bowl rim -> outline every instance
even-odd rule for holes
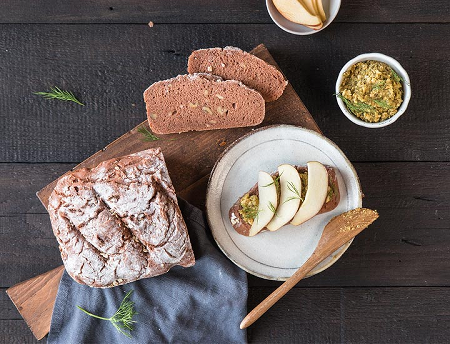
[[[357,56],[349,61],[344,65],[339,73],[335,86],[336,98],[339,107],[343,113],[349,120],[358,125],[369,128],[379,128],[387,126],[395,122],[407,109],[411,96],[411,85],[409,76],[406,71],[396,59],[381,53],[365,53]],[[403,101],[395,115],[381,122],[372,123],[370,122],[366,122],[358,118],[354,115],[350,113],[344,103],[337,95],[339,92],[339,88],[342,81],[344,72],[348,70],[353,65],[359,62],[370,60],[374,60],[386,63],[403,79],[402,84],[404,92],[403,97]]]
[[[270,8],[269,7],[269,3],[271,3],[276,11],[282,16],[282,14],[278,12],[278,11],[273,3],[273,0],[266,0],[266,9],[273,22],[280,28],[285,31],[292,34],[304,36],[314,34],[319,32],[323,30],[327,27],[333,22],[337,15],[340,9],[341,4],[341,0],[330,0],[330,4],[331,2],[332,1],[338,3],[338,5],[337,9],[334,13],[330,13],[330,15],[325,21],[326,24],[322,26],[319,30],[315,30],[304,26],[309,30],[305,32],[302,32],[291,30],[287,28],[277,20],[274,17]],[[302,24],[297,24],[300,25]]]

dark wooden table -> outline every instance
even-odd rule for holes
[[[141,93],[150,83],[184,72],[187,57],[194,48],[233,45],[249,50],[261,42],[266,45],[310,111],[325,135],[337,143],[355,165],[365,194],[364,205],[379,210],[380,219],[368,230],[357,237],[345,255],[327,271],[302,282],[247,331],[250,342],[385,343],[448,343],[450,336],[450,115],[450,2],[446,0],[423,1],[345,0],[333,25],[321,33],[305,37],[286,34],[272,23],[262,0],[200,1],[90,0],[78,1],[43,1],[3,0],[0,4],[0,246],[0,343],[31,343],[36,341],[5,292],[8,287],[60,265],[61,260],[46,212],[34,193],[84,159],[145,119],[145,111]],[[410,75],[413,94],[407,113],[396,123],[383,129],[371,130],[355,126],[342,115],[332,95],[338,71],[350,59],[363,52],[381,52],[398,59]],[[44,100],[32,94],[54,85],[74,91],[86,105]],[[255,306],[280,284],[249,276],[249,308]]]

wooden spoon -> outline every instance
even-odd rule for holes
[[[324,229],[316,249],[308,260],[287,280],[256,307],[243,319],[240,325],[241,329],[247,328],[257,320],[303,278],[309,272],[316,266],[340,247],[361,232],[377,219],[379,215],[376,211],[363,208],[358,208],[339,215],[331,219]]]

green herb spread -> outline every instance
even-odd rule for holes
[[[301,183],[302,183],[301,196],[301,201],[303,202],[305,198],[308,187],[308,176],[307,172],[306,172],[298,174],[300,175]],[[333,197],[335,193],[335,192],[334,188],[330,185],[329,184],[327,191],[327,195],[325,203],[326,203],[330,202]]]
[[[403,91],[402,80],[394,70],[388,65],[382,62],[369,60],[370,61],[359,62],[350,67],[343,75],[343,79],[337,96],[342,99],[349,111],[357,117],[367,122],[381,122],[391,117],[396,114],[402,102]]]
[[[329,185],[327,191],[327,195],[325,203],[326,203],[330,202],[333,197],[334,193],[334,188]]]
[[[254,195],[250,196],[247,192],[242,198],[240,202],[241,209],[239,211],[240,215],[242,216],[243,220],[251,225],[253,224],[254,220],[258,214],[259,199],[257,195]]]
[[[301,191],[301,201],[302,203],[305,199],[306,194],[308,186],[308,176],[307,172],[305,172],[299,174],[301,181],[302,186]]]

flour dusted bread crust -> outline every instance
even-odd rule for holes
[[[194,265],[195,261],[186,226],[177,203],[176,195],[169,176],[160,148],[148,150],[103,162],[93,169],[83,168],[67,174],[60,179],[50,197],[48,209],[54,233],[58,241],[61,254],[66,270],[73,279],[80,283],[95,287],[110,287],[165,273],[174,265],[188,267]]]
[[[174,78],[157,82],[151,85],[144,93],[149,124],[152,131],[158,134],[164,134],[238,127],[253,126],[262,122],[265,114],[265,105],[262,96],[257,92],[247,87],[238,81],[230,80],[225,81],[221,78],[213,75],[199,73],[190,75],[180,75]]]
[[[336,175],[336,171],[332,167],[326,166],[328,174],[328,183],[329,187],[333,190],[332,196],[330,197],[329,201],[324,203],[321,209],[318,214],[328,212],[336,208],[339,203],[340,199],[339,187]],[[233,227],[238,233],[242,235],[249,236],[251,225],[243,219],[239,211],[242,209],[241,204],[241,200],[244,195],[238,199],[229,210],[229,215],[230,221]],[[256,184],[247,192],[250,196],[254,195],[258,195],[258,185]],[[307,167],[301,166],[294,166],[300,174],[307,172]],[[278,178],[279,172],[275,172],[270,175],[274,178]],[[267,231],[267,228],[262,229]]]
[[[235,47],[226,47],[224,48],[218,48],[202,49],[193,51],[188,60],[188,73],[210,73],[221,77],[226,80],[239,80],[249,87],[261,93],[266,102],[274,101],[282,95],[287,83],[282,73],[273,66],[253,55]]]

